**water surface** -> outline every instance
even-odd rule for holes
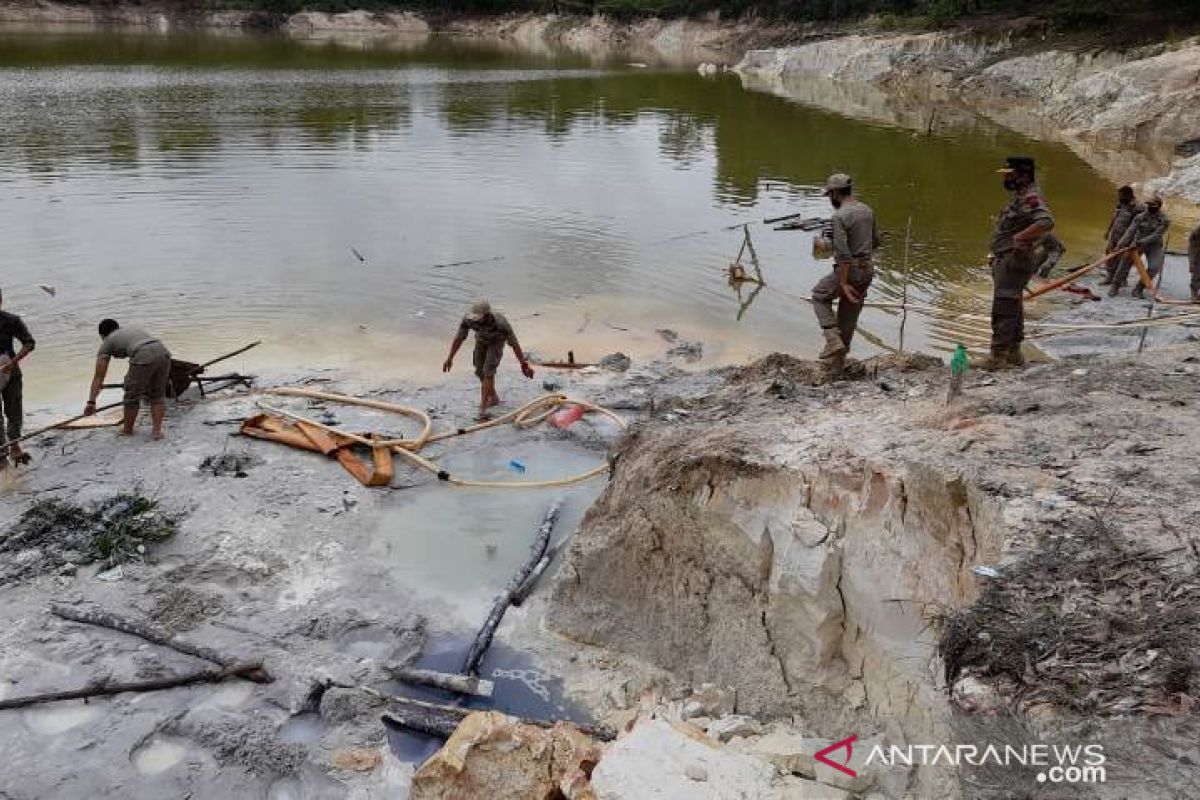
[[[1013,151],[1035,155],[1072,262],[1096,251],[1113,188],[1065,147],[1026,139],[980,119],[956,119],[931,136],[869,123],[747,88],[733,75],[705,79],[688,69],[561,56],[523,55],[510,49],[440,39],[339,44],[244,36],[120,34],[0,33],[0,232],[6,305],[26,318],[42,344],[26,378],[38,399],[82,396],[89,375],[98,318],[111,315],[159,333],[179,356],[198,361],[261,337],[252,364],[331,365],[433,379],[462,308],[476,295],[488,295],[509,314],[526,346],[550,358],[572,349],[584,360],[618,348],[641,358],[663,347],[654,329],[668,327],[705,341],[707,362],[731,361],[777,348],[810,355],[818,345],[810,308],[794,299],[830,267],[811,255],[811,233],[772,231],[761,219],[790,212],[829,213],[817,187],[830,171],[850,171],[892,235],[883,253],[876,297],[900,294],[906,222],[912,217],[911,294],[935,302],[952,303],[962,283],[978,280],[992,217],[1005,201],[993,170]],[[742,241],[738,223],[749,223],[769,285],[745,308],[722,276]],[[862,325],[882,343],[895,345],[895,319],[871,311]],[[909,320],[908,346],[945,345],[918,320]]]

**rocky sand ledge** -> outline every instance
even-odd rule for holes
[[[250,395],[203,403],[173,414],[168,443],[116,442],[108,430],[58,435],[35,450],[38,466],[4,487],[5,542],[32,505],[50,498],[82,505],[136,490],[179,517],[178,531],[113,567],[28,536],[9,553],[1,596],[13,622],[3,633],[6,697],[112,680],[143,680],[195,668],[194,660],[131,638],[48,615],[49,602],[93,605],[156,622],[196,643],[262,660],[276,682],[223,684],[1,712],[22,735],[1,737],[4,782],[34,797],[246,796],[516,798],[552,785],[567,798],[635,798],[648,785],[671,797],[949,797],[996,776],[940,766],[883,768],[861,762],[872,747],[1061,733],[1085,719],[1133,781],[1154,773],[1177,791],[1190,740],[1165,726],[1197,693],[1198,546],[1195,429],[1200,351],[1188,343],[1133,357],[1086,357],[1009,373],[968,376],[964,398],[947,408],[945,366],[932,358],[887,356],[854,366],[850,379],[829,384],[817,365],[777,354],[743,367],[691,374],[663,362],[564,378],[569,392],[616,409],[636,423],[618,443],[589,423],[531,434],[504,429],[472,446],[473,466],[505,458],[519,440],[600,459],[610,444],[613,473],[543,586],[501,625],[497,646],[524,656],[527,671],[561,681],[562,701],[623,733],[614,744],[593,741],[569,725],[547,733],[494,714],[470,717],[444,750],[419,769],[379,722],[386,705],[355,686],[390,690],[390,667],[418,660],[446,636],[469,636],[481,614],[477,599],[440,595],[411,570],[404,544],[427,500],[455,490],[422,473],[400,474],[391,490],[365,489],[321,457],[228,436],[254,408]],[[321,386],[427,407],[453,427],[471,387],[366,386],[324,375]],[[812,757],[852,733],[859,739],[853,780]],[[1034,597],[1033,631],[986,614],[991,607],[1023,609]],[[345,409],[290,403],[343,425],[366,425]],[[481,546],[455,554],[465,571],[493,556]],[[499,544],[501,560],[529,546],[524,532]],[[515,383],[501,387],[515,403],[537,388]],[[1131,786],[1110,773],[1111,796],[1127,796]],[[1074,563],[1102,582],[1060,574]]]

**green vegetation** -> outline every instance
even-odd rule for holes
[[[833,21],[875,17],[884,28],[908,27],[915,24],[942,25],[977,16],[1035,16],[1049,19],[1065,27],[1095,27],[1146,16],[1156,18],[1173,13],[1183,20],[1200,8],[1200,0],[1180,0],[1168,10],[1150,0],[1135,0],[1117,5],[1106,0],[892,0],[182,0],[165,0],[165,4],[186,10],[229,9],[255,10],[280,15],[309,10],[336,13],[354,10],[383,11],[412,10],[429,14],[495,14],[519,12],[588,14],[601,13],[622,18],[653,16],[695,16],[716,11],[727,17],[753,15],[768,19],[799,21]],[[83,5],[111,5],[113,0],[83,0]]]

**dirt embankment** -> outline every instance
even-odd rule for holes
[[[1069,727],[1085,720],[1110,756],[1109,788],[1119,796],[1178,796],[1180,782],[1200,778],[1144,742],[1158,730],[1174,745],[1188,741],[1163,721],[1193,719],[1200,680],[1200,645],[1190,631],[1200,589],[1200,537],[1189,522],[1199,514],[1195,412],[1200,400],[1200,356],[1191,345],[1135,359],[1096,358],[1035,367],[1010,375],[969,377],[965,400],[947,409],[944,366],[911,371],[895,362],[873,379],[819,386],[812,364],[777,355],[732,373],[727,387],[690,402],[672,401],[669,383],[656,388],[661,415],[636,429],[616,451],[613,481],[585,518],[555,583],[547,624],[569,638],[645,658],[696,684],[709,681],[736,689],[736,711],[765,719],[794,718],[796,726],[830,741],[878,733],[895,745],[1061,740]],[[907,787],[910,796],[956,796],[966,772],[900,767],[880,773],[880,787]],[[1036,775],[1018,770],[971,774],[969,796],[1011,796],[1017,784],[1035,793]],[[1164,776],[1165,795],[1145,782],[1151,773]]]
[[[1200,162],[1192,142],[1200,131],[1200,39],[1121,48],[1054,37],[1035,22],[988,31],[858,34],[748,52],[735,69],[750,83],[840,111],[848,104],[842,90],[849,91],[853,113],[891,123],[923,128],[930,123],[934,108],[946,108],[945,121],[965,105],[1016,131],[1065,142],[1114,182],[1139,182],[1190,203],[1200,203]]]

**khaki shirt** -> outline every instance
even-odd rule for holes
[[[1147,209],[1133,218],[1129,227],[1121,239],[1120,246],[1124,247],[1135,245],[1144,250],[1148,249],[1153,250],[1163,247],[1165,235],[1170,225],[1170,220],[1161,210],[1153,211]]]
[[[993,255],[1000,255],[1011,251],[1015,248],[1014,239],[1016,234],[1035,224],[1043,224],[1053,228],[1054,220],[1052,213],[1042,200],[1036,186],[1032,186],[1022,190],[1014,191],[1010,202],[1002,211],[997,220],[990,243],[990,249]]]
[[[460,323],[459,336],[465,339],[470,331],[474,331],[476,335],[476,345],[480,347],[503,347],[505,343],[515,347],[519,346],[515,333],[506,318],[501,314],[495,312],[481,320],[475,320],[470,317],[464,317]]]
[[[1115,209],[1106,234],[1106,244],[1111,249],[1116,249],[1133,219],[1145,210],[1145,206],[1138,203],[1118,203]]]
[[[160,342],[159,340],[140,329],[131,327],[121,327],[104,338],[98,352],[98,357],[131,358],[135,356],[138,350],[148,344]]]
[[[854,198],[847,198],[832,214],[832,244],[836,261],[870,262],[874,250],[880,246],[881,242],[873,210],[866,204]]]

